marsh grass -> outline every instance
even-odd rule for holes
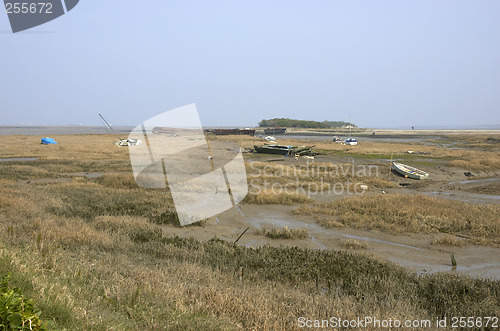
[[[500,154],[495,155],[491,155],[483,156],[478,158],[474,158],[470,157],[466,159],[460,159],[449,161],[448,164],[450,166],[459,168],[471,171],[480,171],[485,172],[498,170],[500,166]]]
[[[50,185],[44,186],[42,192],[45,191],[48,197],[46,205],[46,210],[50,213],[57,215],[69,217],[79,217],[89,219],[99,215],[126,215],[149,216],[173,207],[173,202],[168,194],[161,190],[131,189],[120,189],[105,187],[92,182],[73,182],[54,185]]]
[[[9,262],[0,265],[0,272],[13,271],[22,279],[28,295],[34,298],[43,312],[42,317],[58,328],[106,330],[110,328],[151,330],[160,329],[195,329],[199,328],[220,329],[297,329],[297,316],[332,314],[351,319],[361,315],[373,315],[379,318],[390,315],[394,318],[426,318],[433,319],[437,316],[452,314],[498,315],[500,308],[498,301],[500,283],[446,275],[416,276],[393,264],[350,252],[310,250],[293,247],[262,247],[251,249],[233,245],[217,239],[206,242],[175,237],[167,238],[161,237],[146,241],[122,240],[111,250],[94,249],[92,245],[59,248],[43,253],[39,245],[30,244],[3,246],[0,255]],[[244,286],[237,274],[239,269],[244,269]],[[44,261],[49,257],[56,262],[49,265]],[[119,223],[127,223],[133,220],[115,220]],[[317,284],[327,292],[317,290]]]
[[[272,204],[291,205],[297,203],[305,203],[311,201],[308,197],[302,194],[296,193],[278,192],[274,192],[271,190],[265,190],[255,193],[249,193],[243,201],[243,203],[260,205],[265,204]]]
[[[342,244],[343,247],[347,249],[355,249],[353,250],[360,249],[366,249],[368,248],[368,244],[364,241],[359,241],[355,239],[350,239],[352,238],[345,240]]]
[[[295,214],[308,215],[313,215],[318,223],[326,227],[339,227],[339,223],[348,227],[368,229],[376,229],[393,234],[434,233],[442,232],[460,234],[471,237],[470,242],[481,244],[489,243],[495,245],[499,245],[500,229],[500,208],[497,204],[483,205],[476,205],[459,201],[453,201],[420,195],[390,194],[374,194],[368,195],[347,197],[331,203],[318,203],[300,207],[294,211]]]
[[[133,174],[104,174],[96,179],[96,182],[101,185],[106,187],[120,189],[134,189],[139,188],[135,181]]]
[[[465,245],[466,244],[465,240],[456,236],[448,234],[443,234],[439,235],[436,235],[432,242],[432,245],[453,246],[457,247],[461,247]]]
[[[287,204],[307,202],[310,195],[319,194],[343,194],[347,192],[361,192],[360,185],[366,185],[370,191],[376,188],[393,188],[399,185],[379,176],[378,167],[374,165],[352,164],[337,164],[325,162],[302,162],[295,164],[271,164],[264,162],[247,162],[246,166],[250,188],[249,194],[244,201],[248,203],[260,204],[275,203]]]
[[[308,238],[309,234],[307,227],[301,228],[288,228],[288,226],[285,226],[281,229],[277,227],[265,228],[265,227],[257,230],[257,235],[261,235],[273,239],[303,239]]]

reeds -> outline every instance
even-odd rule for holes
[[[433,233],[443,232],[470,236],[469,242],[480,244],[500,245],[498,239],[500,235],[500,208],[497,204],[483,205],[476,205],[466,202],[454,201],[421,195],[389,194],[375,194],[369,195],[347,197],[331,203],[319,203],[299,207],[293,213],[304,215],[313,215],[318,223],[326,227],[339,227],[339,224],[355,228],[375,229],[394,234]]]
[[[352,238],[348,239],[342,243],[342,246],[347,249],[366,249],[368,248],[368,244],[364,241],[360,241],[355,239],[350,239]]]
[[[306,227],[300,228],[290,228],[287,226],[282,227],[281,229],[276,227],[266,228],[265,227],[257,230],[257,234],[265,236],[272,239],[303,239],[308,238],[309,232]]]

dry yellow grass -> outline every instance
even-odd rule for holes
[[[291,205],[297,203],[305,203],[311,201],[306,195],[294,193],[280,192],[274,192],[271,190],[264,190],[254,193],[250,192],[243,201],[244,203],[261,205],[259,204],[272,204]]]
[[[301,239],[308,238],[309,232],[306,227],[302,228],[288,228],[288,226],[285,226],[281,229],[276,227],[268,228],[264,228],[258,229],[257,234],[265,236],[274,239]]]
[[[355,228],[375,229],[394,234],[435,233],[442,231],[470,236],[472,241],[484,244],[485,240],[491,244],[500,245],[500,206],[496,204],[486,205],[474,205],[466,202],[454,201],[419,195],[389,194],[374,194],[359,196],[347,197],[331,203],[318,203],[301,207],[295,210],[295,214],[314,215],[318,223],[324,226],[338,227],[339,223],[343,225]]]
[[[347,249],[366,249],[368,248],[368,244],[364,241],[359,241],[355,239],[348,239],[342,243],[342,246]]]
[[[465,159],[453,160],[448,162],[449,166],[460,168],[465,170],[474,171],[472,172],[480,171],[484,172],[497,170],[500,166],[500,155],[494,155],[482,156],[478,155],[476,156],[469,156]],[[478,156],[478,159],[473,158]]]
[[[299,162],[295,164],[281,164],[262,162],[247,162],[246,166],[248,175],[248,181],[250,185],[250,194],[245,201],[259,204],[267,202],[274,203],[281,201],[285,204],[289,204],[293,202],[307,202],[297,197],[309,197],[318,194],[339,195],[344,194],[363,193],[367,190],[372,190],[376,188],[386,188],[397,187],[397,184],[380,177],[379,167],[372,165],[352,164],[344,163],[340,164],[324,162]]]
[[[465,240],[453,235],[447,234],[440,234],[442,235],[437,235],[434,239],[432,243],[432,245],[436,245],[451,246],[461,247],[465,245]]]

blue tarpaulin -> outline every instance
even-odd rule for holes
[[[51,144],[57,144],[57,143],[54,139],[47,137],[41,139],[41,143],[46,145]]]

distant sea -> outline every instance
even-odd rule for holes
[[[449,126],[443,125],[439,126],[439,125],[435,126],[431,125],[423,126],[414,126],[414,130],[500,130],[500,124],[493,124],[491,125],[472,125],[466,126],[468,125]],[[409,130],[413,128],[410,126],[399,126],[397,127],[375,127],[375,129],[402,130]]]
[[[97,126],[0,126],[0,135],[42,135],[46,136],[55,135],[78,134],[113,134],[113,132],[108,128]],[[116,133],[121,134],[127,135],[135,127],[122,126],[113,127]]]

